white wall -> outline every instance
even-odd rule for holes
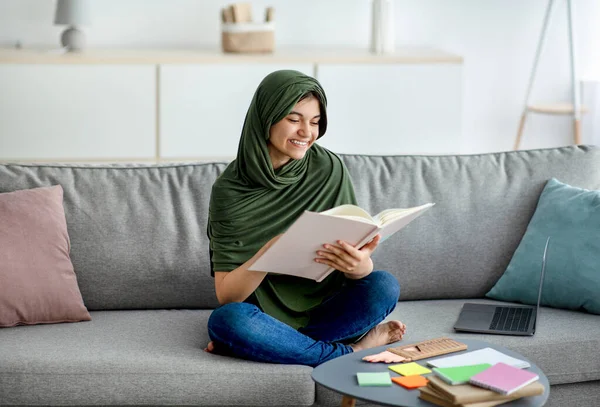
[[[511,149],[521,112],[530,70],[547,2],[543,0],[394,0],[397,45],[430,45],[464,56],[463,144],[459,150],[466,153],[506,150]],[[92,0],[93,25],[86,29],[90,47],[217,47],[219,43],[219,9],[230,1],[214,0]],[[265,6],[275,6],[277,26],[277,45],[299,45],[308,46],[331,45],[367,47],[370,27],[369,0],[253,0],[255,15],[263,16]],[[11,45],[19,40],[24,47],[57,44],[62,27],[52,26],[55,0],[0,0],[0,45]],[[536,102],[568,101],[570,86],[567,43],[566,0],[557,0],[533,95]],[[579,76],[600,76],[600,0],[573,0],[577,35],[577,55],[580,63]],[[563,117],[531,116],[526,128],[522,148],[532,148],[564,145],[572,143],[570,119]]]

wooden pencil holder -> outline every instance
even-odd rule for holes
[[[267,22],[265,23],[222,23],[222,48],[224,52],[237,53],[266,53],[274,51],[275,37],[274,22]]]

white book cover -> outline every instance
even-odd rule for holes
[[[514,367],[521,368],[521,369],[530,367],[530,364],[526,361],[514,358],[494,349],[487,347],[489,348],[485,348],[456,355],[434,359],[427,362],[429,366],[440,368],[480,364],[485,363],[492,365],[501,362]]]
[[[429,203],[417,207],[402,209],[391,209],[385,210],[373,217],[364,210],[354,205],[344,205],[322,212],[305,211],[279,239],[258,259],[250,266],[248,270],[260,271],[291,275],[312,279],[318,282],[322,280],[334,270],[327,265],[318,263],[313,260],[317,257],[317,251],[323,248],[323,244],[327,243],[334,244],[339,240],[343,240],[356,247],[361,247],[370,241],[379,233],[382,238],[381,242],[404,227],[435,204]]]

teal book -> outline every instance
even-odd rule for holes
[[[493,365],[485,363],[482,364],[468,365],[462,366],[438,368],[432,368],[435,375],[443,380],[447,383],[452,385],[456,385],[468,383],[471,377],[486,370]]]

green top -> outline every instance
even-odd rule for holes
[[[308,150],[301,160],[292,160],[277,170],[273,169],[267,146],[270,127],[286,117],[302,96],[309,92],[315,92],[320,102],[319,139],[325,133],[327,124],[326,115],[326,95],[316,79],[292,70],[275,71],[265,77],[256,90],[245,119],[236,159],[230,163],[213,185],[210,203],[208,226],[211,256],[211,271],[232,271],[248,260],[267,242],[275,236],[284,232],[305,210],[322,211],[341,204],[356,203],[354,192],[348,172],[338,156],[315,143]],[[319,283],[312,280],[291,276],[269,273],[248,300],[260,306],[264,312],[296,328],[305,326],[308,321],[308,311],[321,303],[324,298],[340,287],[345,278],[342,273],[336,271]]]

